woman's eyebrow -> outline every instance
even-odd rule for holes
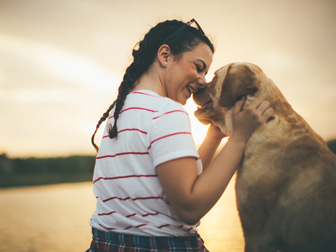
[[[207,66],[205,62],[201,59],[196,59],[199,61],[203,64],[203,70],[206,69]],[[207,72],[206,73],[207,75]]]
[[[201,62],[202,62],[203,66],[203,69],[206,69],[206,65],[207,66],[205,62],[201,59],[196,59]]]

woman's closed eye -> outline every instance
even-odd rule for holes
[[[202,66],[200,66],[200,65],[195,63],[196,69],[198,73],[202,72],[203,70]]]

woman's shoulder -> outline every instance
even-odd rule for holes
[[[186,113],[186,112],[183,106],[179,103],[169,98],[161,96],[154,92],[150,90],[138,90],[140,91],[136,91],[129,94],[131,100],[143,105],[144,106],[149,106],[156,110],[154,111],[157,113],[165,113],[171,111],[180,110]]]

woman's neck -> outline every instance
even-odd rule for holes
[[[134,89],[131,91],[146,90],[150,90],[156,93],[161,96],[168,97],[168,95],[166,87],[164,83],[161,79],[159,74],[151,72],[149,72],[143,75],[136,81]]]

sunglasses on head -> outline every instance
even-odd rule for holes
[[[195,28],[203,34],[204,34],[204,32],[198,23],[193,17],[192,19],[182,25],[176,30],[171,34],[164,40],[164,43],[169,41],[169,40],[173,38],[184,30],[188,27],[192,25],[193,24],[197,25],[196,26]]]

